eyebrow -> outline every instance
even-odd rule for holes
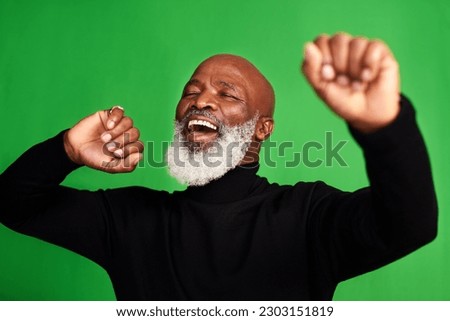
[[[195,85],[200,84],[200,81],[194,78],[195,79],[191,79],[186,83],[185,87],[189,86],[190,85]]]
[[[224,80],[220,80],[217,82],[220,86],[228,88],[236,92],[238,92],[239,91],[237,87],[233,84],[225,81]],[[194,78],[195,79],[191,79],[186,83],[185,87],[189,86],[190,85],[200,85],[201,83],[199,80]]]
[[[235,85],[232,84],[222,80],[220,80],[219,79],[218,84],[222,86],[230,89],[236,92],[238,92],[238,91]]]
[[[216,84],[223,88],[227,88],[232,90],[236,96],[240,99],[244,99],[246,97],[245,95],[245,91],[240,88],[240,87],[226,81],[222,80],[218,80],[217,79]],[[184,88],[185,91],[188,86],[193,85],[201,86],[202,82],[199,80],[195,78],[188,80]]]

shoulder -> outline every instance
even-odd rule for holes
[[[307,205],[307,203],[316,202],[334,195],[345,193],[338,189],[328,185],[322,181],[313,181],[309,182],[303,181],[298,182],[293,185],[285,184],[281,184],[274,182],[270,182],[265,178],[260,178],[264,183],[260,184],[256,194],[263,197],[266,201],[272,201],[275,199],[284,204],[290,203]]]
[[[265,186],[265,190],[286,193],[296,195],[303,195],[320,196],[336,193],[342,192],[342,191],[329,185],[322,181],[313,181],[309,182],[303,181],[299,181],[293,185],[274,183],[269,183]]]
[[[106,189],[102,191],[109,196],[119,196],[124,197],[124,196],[133,198],[148,197],[162,197],[170,195],[170,193],[166,191],[161,190],[157,190],[141,186],[130,186],[126,187],[123,187],[111,189]]]
[[[156,190],[149,188],[138,186],[132,186],[128,187],[102,190],[100,194],[104,199],[104,200],[111,209],[120,209],[128,211],[131,210],[156,208],[167,204],[172,195],[169,192],[165,191]]]
[[[274,195],[282,204],[295,204],[296,208],[300,209],[307,212],[313,212],[318,208],[334,206],[341,203],[346,202],[367,194],[369,188],[363,188],[353,192],[345,191],[329,185],[322,181],[312,181],[310,182],[300,181],[292,185],[280,185],[276,183],[272,183],[267,186],[267,190],[273,191],[270,194]]]

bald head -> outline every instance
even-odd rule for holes
[[[192,111],[202,111],[205,118],[204,112],[209,112],[208,120],[212,122],[210,128],[215,128],[222,124],[229,126],[235,126],[243,124],[253,119],[257,120],[253,137],[253,141],[264,141],[273,132],[274,92],[272,86],[257,68],[247,60],[238,56],[227,54],[219,54],[211,57],[203,61],[196,69],[184,88],[183,93],[176,110],[176,119],[180,121],[191,116]],[[207,135],[202,131],[202,141],[210,141],[217,137],[217,132]],[[199,140],[200,135],[196,135]]]
[[[250,142],[250,146],[242,146],[246,151],[245,157],[236,157],[238,164],[254,163],[258,161],[260,147],[262,142],[270,136],[273,130],[274,90],[269,82],[256,67],[247,60],[238,56],[227,54],[219,54],[211,57],[203,61],[196,69],[184,88],[176,110],[176,119],[179,126],[178,131],[183,134],[188,142],[199,145],[201,149],[208,150],[210,144],[220,142],[226,144],[230,142],[246,144]]]
[[[242,82],[249,94],[248,101],[248,106],[253,113],[257,111],[262,116],[273,117],[275,98],[273,87],[263,74],[248,60],[240,56],[228,54],[218,54],[208,58],[201,63],[194,72],[193,77],[204,69],[227,68],[230,73],[235,75],[238,82]]]

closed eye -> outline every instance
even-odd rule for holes
[[[239,98],[231,94],[227,93],[222,93],[221,96],[229,98],[236,100],[240,100]]]
[[[200,93],[198,92],[184,92],[183,95],[183,97],[186,97],[196,95]]]

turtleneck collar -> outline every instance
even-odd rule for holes
[[[238,166],[234,169],[229,171],[222,177],[203,186],[189,186],[183,193],[184,196],[194,200],[206,203],[220,203],[231,202],[242,199],[249,195],[254,190],[256,182],[259,178],[256,174],[259,168],[258,162],[246,165]]]

